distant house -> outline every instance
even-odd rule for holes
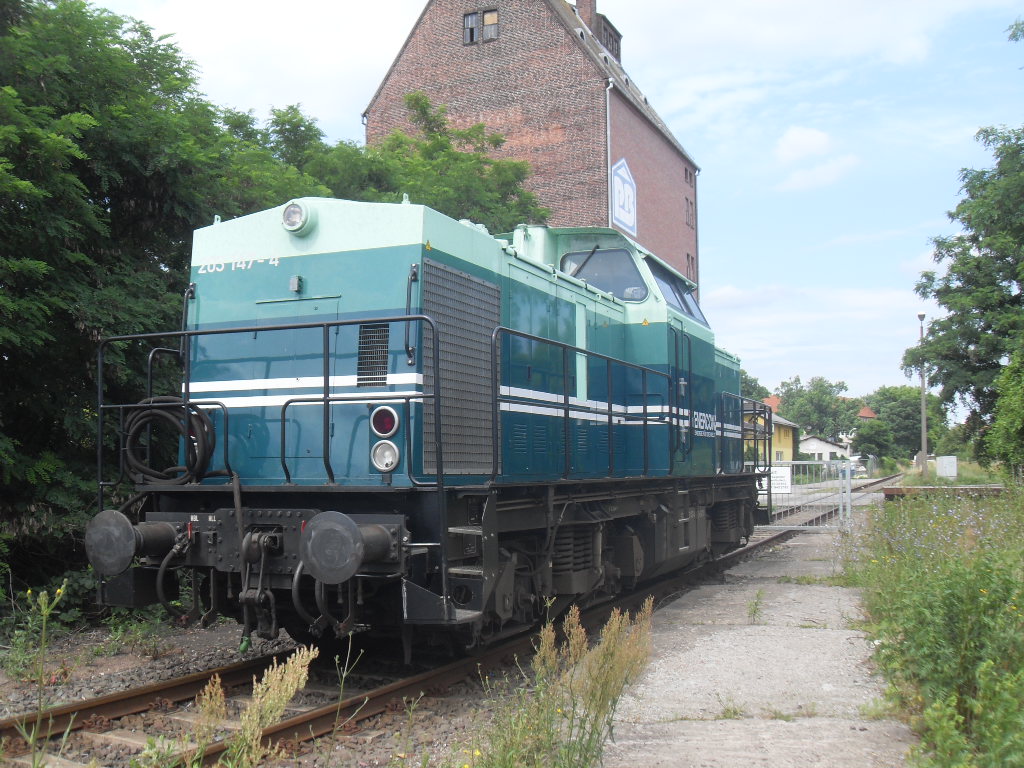
[[[773,462],[790,462],[796,460],[800,442],[798,425],[774,413],[772,420],[773,427],[772,458]]]
[[[821,437],[812,435],[799,439],[799,452],[810,456],[815,461],[825,461],[849,458],[850,454],[849,446],[838,442],[831,441]]]
[[[776,412],[780,399],[774,395],[762,400],[773,411],[772,422],[772,453],[770,457],[772,462],[790,462],[796,459],[799,437],[799,427],[793,422],[780,416]],[[745,447],[748,454],[755,449],[753,441],[747,441]]]
[[[858,418],[862,420],[868,420],[877,418],[877,414],[869,407],[865,405],[860,410],[858,413]]]

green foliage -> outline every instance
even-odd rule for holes
[[[538,205],[534,194],[522,187],[530,169],[526,162],[492,158],[489,153],[503,145],[504,139],[500,134],[488,133],[484,124],[479,123],[463,129],[454,128],[449,123],[444,106],[434,107],[421,91],[406,94],[405,100],[413,125],[421,131],[419,136],[410,136],[397,130],[369,153],[378,152],[380,159],[391,169],[394,191],[392,199],[397,200],[406,192],[412,202],[427,205],[454,218],[465,218],[484,225],[492,232],[508,232],[521,223],[542,223],[550,212]]]
[[[875,624],[878,661],[907,707],[920,714],[923,765],[934,766],[966,765],[991,767],[1020,764],[1024,749],[1024,490],[1012,487],[1004,497],[977,498],[934,495],[886,505],[873,514],[857,566],[865,589],[865,603]]]
[[[851,444],[852,453],[856,455],[872,455],[880,457],[892,455],[894,440],[893,433],[888,424],[880,419],[872,419],[860,422]]]
[[[836,442],[840,434],[852,432],[857,424],[857,413],[861,406],[860,402],[840,397],[848,389],[844,382],[830,382],[823,377],[812,377],[805,386],[798,375],[781,383],[775,392],[780,398],[779,414],[798,424],[804,434],[814,435]]]
[[[1024,465],[1024,346],[1020,346],[1015,352],[1009,363],[1001,372],[994,383],[997,395],[991,429],[986,436],[988,451],[992,457],[1001,462],[1007,470],[1019,472]]]
[[[883,422],[891,432],[891,456],[905,460],[915,456],[920,449],[920,418],[921,392],[919,387],[905,385],[901,386],[882,386],[864,399],[876,414],[879,422]],[[945,405],[938,396],[928,393],[926,397],[926,408],[929,451],[935,453],[937,446],[949,430]]]
[[[981,128],[977,137],[995,156],[995,165],[987,170],[964,169],[961,173],[963,199],[949,215],[963,230],[959,235],[934,238],[934,261],[945,267],[945,272],[925,271],[915,288],[920,296],[933,299],[946,311],[946,316],[932,321],[923,342],[904,353],[904,366],[908,370],[927,369],[929,381],[941,385],[940,396],[945,403],[961,401],[971,410],[967,423],[973,432],[983,432],[992,418],[998,393],[994,383],[1013,346],[1024,332],[1024,163],[1024,128]]]
[[[745,397],[760,401],[767,397],[771,394],[769,390],[761,384],[757,378],[751,375],[741,368],[740,371],[740,393]]]
[[[458,130],[419,93],[408,101],[419,136],[397,134],[368,150],[344,142],[328,147],[316,122],[295,105],[273,110],[265,127],[249,112],[214,107],[196,89],[195,66],[173,44],[144,25],[76,0],[12,0],[0,4],[0,382],[0,541],[11,542],[10,551],[0,550],[0,567],[22,583],[37,583],[82,557],[79,535],[95,498],[96,341],[109,336],[175,329],[179,323],[192,231],[220,216],[234,217],[302,196],[344,196],[352,199],[398,201],[403,194],[458,218],[467,217],[502,232],[522,222],[542,222],[548,213],[523,186],[528,165],[489,156],[504,140],[480,125]],[[144,397],[147,347],[123,344],[108,348],[103,386],[109,402],[134,402]],[[168,364],[157,377],[179,376]]]
[[[175,46],[146,27],[74,0],[17,3],[17,13],[0,15],[0,261],[0,374],[5,396],[0,402],[0,524],[18,535],[19,550],[34,546],[25,529],[43,530],[35,520],[48,519],[46,536],[74,536],[95,496],[95,341],[104,336],[177,327],[192,229],[211,221],[215,212],[231,216],[302,194],[327,190],[278,160],[269,149],[248,142],[225,129],[221,114],[196,91],[193,65]],[[118,348],[108,360],[115,375],[107,382],[111,396],[121,401],[138,399],[143,391],[144,349]]]

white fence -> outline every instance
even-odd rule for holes
[[[771,509],[770,524],[760,527],[769,529],[814,528],[825,530],[848,528],[852,512],[852,500],[853,478],[855,474],[867,476],[866,469],[845,461],[798,461],[773,463],[770,488],[762,491],[761,504]]]

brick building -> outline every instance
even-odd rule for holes
[[[622,37],[606,17],[596,11],[596,0],[579,0],[574,6],[564,0],[429,0],[364,114],[367,142],[372,144],[396,128],[411,130],[402,97],[410,91],[423,90],[435,105],[446,105],[451,122],[460,128],[479,122],[507,137],[499,155],[528,161],[534,172],[527,184],[552,211],[551,226],[615,226],[699,283],[696,189],[697,166],[621,66]]]

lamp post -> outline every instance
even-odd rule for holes
[[[921,403],[920,410],[920,422],[921,426],[920,443],[920,451],[918,455],[918,463],[922,478],[926,477],[927,471],[927,426],[926,403],[927,381],[925,367],[922,361],[920,373]],[[919,341],[923,344],[924,333],[923,326],[923,322],[926,314],[922,312],[917,315],[920,324],[919,335]]]

